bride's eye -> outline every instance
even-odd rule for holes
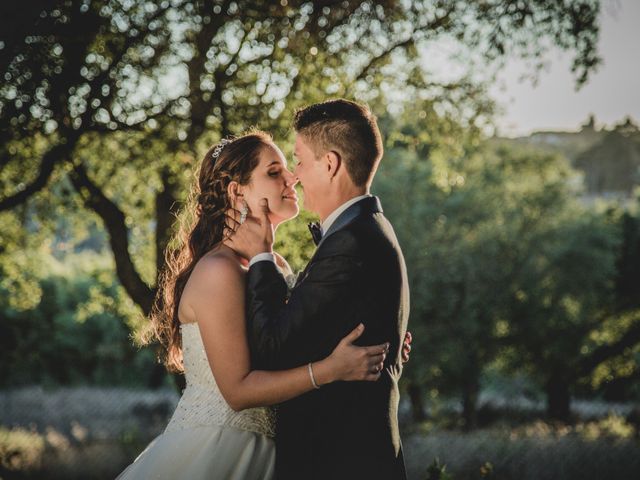
[[[267,174],[272,177],[276,177],[278,176],[280,172],[278,171],[272,171]]]

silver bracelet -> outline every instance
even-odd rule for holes
[[[315,389],[320,389],[320,387],[316,382],[313,372],[312,367],[312,363],[311,361],[308,365],[308,369],[310,378],[313,385]]]

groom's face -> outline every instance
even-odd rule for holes
[[[304,206],[307,210],[318,213],[320,204],[327,193],[326,189],[327,185],[328,171],[325,162],[318,158],[308,142],[306,140],[303,135],[299,134],[296,137],[294,155],[296,160],[296,164],[294,174],[301,184],[304,194]]]

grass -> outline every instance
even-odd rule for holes
[[[45,442],[43,437],[36,432],[20,429],[7,429],[0,426],[0,474],[2,474],[2,478],[9,472],[22,472],[27,475],[40,469],[42,465],[42,460],[45,447]]]
[[[554,480],[593,479],[626,480],[640,477],[640,448],[638,426],[628,421],[629,409],[622,406],[585,403],[576,410],[576,420],[569,425],[544,421],[538,407],[484,402],[479,411],[480,429],[465,433],[461,428],[457,409],[440,409],[429,421],[419,424],[404,423],[402,430],[403,445],[410,480]],[[49,391],[37,388],[0,392],[0,480],[112,479],[125,467],[166,424],[177,399],[175,392],[80,388]]]
[[[83,479],[112,479],[139,454],[149,441],[163,430],[177,402],[177,394],[170,390],[149,391],[118,388],[62,388],[50,391],[39,387],[28,387],[0,393],[0,480],[17,479],[64,480]]]
[[[432,480],[436,479],[461,480],[489,479],[500,480],[574,480],[600,480],[604,478],[612,480],[626,480],[640,477],[640,444],[636,428],[619,415],[612,414],[599,420],[578,421],[571,425],[548,422],[540,419],[524,421],[515,425],[504,419],[489,426],[468,432],[455,428],[442,428],[442,419],[412,426],[402,435],[409,478],[413,480]],[[447,476],[439,476],[430,462],[436,458]]]

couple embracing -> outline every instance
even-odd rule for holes
[[[409,296],[406,270],[400,246],[377,198],[368,192],[382,154],[382,142],[375,118],[366,106],[340,99],[309,106],[295,113],[295,169],[291,172],[282,153],[267,133],[255,131],[214,146],[204,157],[192,198],[193,222],[184,228],[178,249],[170,254],[152,320],[156,335],[166,347],[168,366],[185,372],[187,386],[164,433],[157,437],[119,477],[123,479],[347,479],[406,479],[397,419],[399,377],[411,346],[406,330],[409,311]],[[310,226],[317,248],[307,267],[296,277],[284,258],[273,251],[273,233],[279,224],[296,216],[299,208],[295,185],[299,182],[303,190],[305,208],[319,215],[321,223]]]

